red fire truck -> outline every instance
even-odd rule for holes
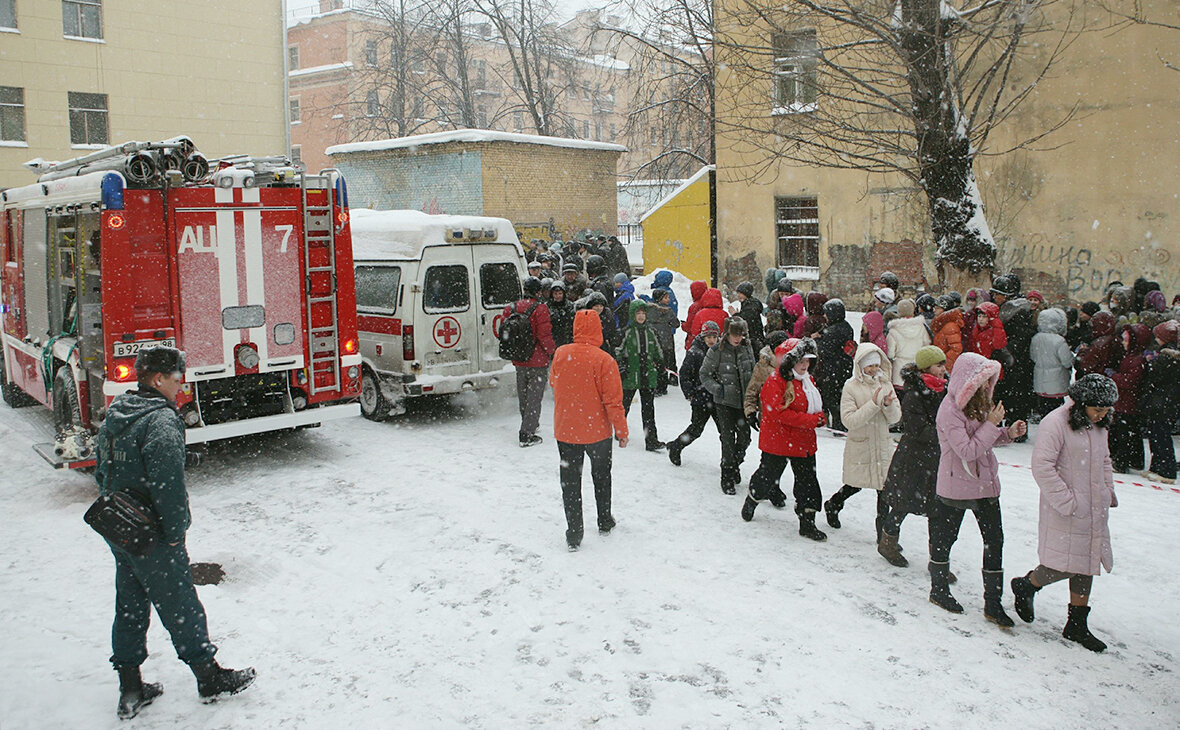
[[[0,192],[0,306],[3,344],[0,388],[5,402],[14,407],[38,402],[54,410],[56,442],[35,447],[53,466],[77,468],[95,464],[90,437],[113,397],[135,387],[134,359],[138,350],[158,343],[178,347],[187,353],[187,373],[178,401],[188,444],[314,424],[359,413],[360,354],[357,334],[354,276],[345,181],[333,170],[307,175],[282,158],[234,158],[206,161],[185,137],[158,143],[127,143],[62,163],[29,163],[42,173],[39,183]]]

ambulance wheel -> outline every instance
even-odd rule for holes
[[[4,366],[3,353],[0,351],[0,394],[4,403],[13,408],[27,407],[37,402],[34,399],[23,391],[19,386],[7,380],[6,370]]]
[[[381,391],[380,384],[374,372],[366,366],[362,371],[360,401],[362,415],[366,418],[373,421],[383,421],[388,417],[390,408]]]
[[[76,384],[71,369],[67,366],[63,366],[58,370],[54,380],[52,401],[55,427],[59,436],[75,427],[82,428],[82,420]]]

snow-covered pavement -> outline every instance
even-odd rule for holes
[[[1180,580],[1180,494],[1123,484],[1112,520],[1116,572],[1096,580],[1090,628],[1111,647],[1098,656],[1060,638],[1068,595],[1062,583],[1037,595],[1037,622],[1005,632],[982,618],[979,534],[968,517],[952,557],[964,615],[951,615],[927,602],[925,523],[914,517],[901,530],[911,568],[893,569],[874,552],[872,495],[854,496],[824,545],[799,538],[793,513],[763,506],[749,525],[738,518],[742,496],[724,497],[718,486],[719,445],[712,426],[685,454],[681,469],[635,445],[615,452],[614,511],[620,526],[607,538],[595,532],[587,473],[587,536],[580,553],[566,553],[551,405],[547,400],[540,447],[519,449],[515,400],[507,391],[459,397],[381,425],[357,418],[302,433],[269,435],[214,445],[205,463],[188,473],[193,515],[188,545],[194,560],[223,563],[227,581],[200,589],[223,664],[258,668],[259,680],[244,695],[204,707],[157,620],[152,626],[145,677],[165,684],[165,694],[133,722],[141,728],[485,728],[1022,727],[1175,727],[1180,725]],[[30,448],[52,430],[47,410],[0,408],[0,555],[0,728],[116,728],[117,682],[108,662],[114,567],[108,550],[80,519],[95,492],[91,477],[53,471]],[[1036,565],[1037,490],[1027,470],[1032,444],[1004,447],[1005,564],[1010,577]],[[675,392],[656,401],[661,438],[672,438],[688,422],[688,404]],[[826,495],[839,487],[842,441],[825,434],[820,443],[820,478]],[[752,474],[759,453],[752,447],[742,477]],[[629,420],[639,430],[638,406]]]

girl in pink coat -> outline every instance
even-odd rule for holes
[[[1005,628],[1015,625],[1002,608],[1003,582],[1002,555],[1003,535],[999,496],[998,463],[993,451],[994,446],[1012,441],[1026,432],[1026,422],[1018,420],[1006,429],[1000,426],[1006,416],[1003,403],[992,403],[992,395],[1000,374],[1000,363],[973,352],[964,352],[957,361],[936,417],[940,456],[936,488],[937,497],[930,505],[929,519],[930,547],[931,602],[953,613],[961,613],[964,609],[949,592],[949,553],[958,535],[964,514],[968,509],[974,513],[984,544],[983,556],[984,612],[986,618]]]
[[[1025,623],[1034,621],[1034,596],[1044,585],[1068,579],[1070,590],[1069,617],[1062,636],[1096,652],[1104,651],[1106,644],[1091,634],[1088,628],[1088,601],[1094,577],[1104,568],[1109,572],[1113,565],[1108,519],[1110,509],[1117,506],[1107,432],[1113,407],[1120,393],[1111,379],[1099,374],[1089,374],[1070,385],[1066,402],[1046,416],[1038,429],[1032,460],[1032,473],[1041,491],[1038,544],[1039,565],[1026,575],[1012,580],[1016,612]]]

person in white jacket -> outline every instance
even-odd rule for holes
[[[823,506],[829,526],[840,528],[839,512],[848,498],[865,488],[877,492],[877,509],[876,530],[879,543],[883,523],[890,510],[882,492],[892,458],[893,444],[889,434],[889,426],[901,420],[901,408],[898,396],[892,385],[889,361],[879,347],[871,343],[860,343],[855,354],[853,376],[844,384],[840,404],[841,419],[848,430],[843,459],[843,485]]]
[[[901,371],[906,365],[914,362],[918,350],[932,343],[931,333],[924,317],[915,316],[916,305],[912,299],[905,299],[898,303],[898,318],[891,322],[886,339],[888,357],[891,362],[892,374],[892,383],[900,390],[903,386]]]
[[[1066,312],[1058,308],[1051,308],[1042,311],[1037,321],[1038,333],[1032,337],[1030,348],[1030,357],[1034,362],[1033,390],[1039,397],[1039,413],[1043,416],[1063,404],[1076,358],[1064,338],[1067,326]]]

